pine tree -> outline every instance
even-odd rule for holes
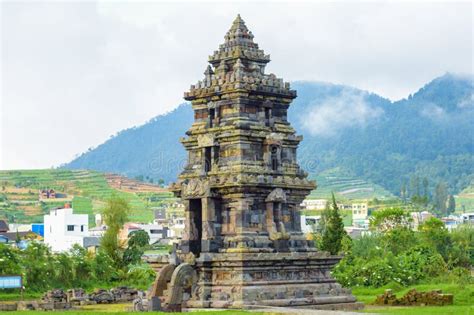
[[[327,213],[325,214],[325,218],[323,218],[324,226],[320,249],[329,252],[334,255],[340,252],[341,248],[341,243],[343,238],[346,234],[344,227],[343,221],[338,208],[335,197],[333,192],[332,197],[332,203],[331,207]]]
[[[445,183],[441,182],[439,183],[438,183],[435,189],[435,196],[434,200],[435,210],[439,216],[446,216],[447,214],[447,209],[446,205],[448,196],[447,187]]]
[[[448,215],[454,213],[455,211],[456,206],[454,197],[452,196],[454,195],[449,195],[448,199],[447,212]]]

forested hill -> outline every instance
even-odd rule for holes
[[[313,175],[323,170],[337,167],[356,176],[376,183],[397,194],[403,182],[408,183],[412,177],[427,178],[431,186],[441,181],[446,182],[451,192],[458,192],[474,180],[474,123],[473,77],[447,74],[432,81],[408,98],[396,102],[392,102],[377,95],[347,86],[316,82],[295,82],[291,85],[298,91],[298,97],[290,108],[289,119],[292,124],[304,138],[298,154],[302,166]],[[166,182],[174,180],[185,160],[185,154],[179,140],[192,123],[193,115],[189,104],[182,104],[172,112],[155,118],[142,126],[121,131],[113,138],[63,166],[72,169],[88,169],[121,173],[128,176],[147,175],[156,179],[163,178]]]

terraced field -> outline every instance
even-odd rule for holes
[[[395,196],[381,187],[377,185],[355,177],[347,174],[336,167],[335,169],[328,170],[321,173],[314,178],[317,182],[318,186],[316,190],[312,191],[309,197],[311,199],[327,199],[331,197],[333,191],[338,199],[355,200],[368,199],[368,200],[376,198],[380,200],[395,199]]]
[[[130,220],[137,222],[148,222],[153,220],[153,208],[175,201],[171,193],[159,187],[154,191],[150,189],[143,193],[139,191],[131,192],[126,184],[123,190],[113,186],[108,181],[106,175],[95,171],[49,169],[47,170],[26,170],[0,171],[0,218],[5,218],[10,222],[26,223],[37,222],[42,222],[44,213],[48,213],[50,209],[61,206],[66,202],[71,202],[76,213],[90,214],[90,224],[94,221],[92,214],[99,213],[104,206],[108,198],[115,194],[127,200],[131,207]],[[39,199],[38,193],[39,189],[52,189],[66,195],[64,199]],[[130,180],[123,180],[130,184]],[[117,175],[112,177],[117,180]]]
[[[474,184],[471,184],[471,185],[464,189],[462,192],[455,196],[456,208],[456,212],[462,213],[465,212],[474,212]]]

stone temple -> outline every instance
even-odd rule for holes
[[[315,182],[307,180],[307,173],[297,164],[297,149],[302,137],[297,135],[287,119],[287,111],[296,94],[289,84],[273,74],[265,74],[265,68],[271,59],[257,44],[241,17],[237,16],[225,37],[224,43],[210,56],[204,79],[191,87],[183,97],[192,103],[194,122],[181,141],[188,153],[187,163],[172,189],[185,205],[185,231],[182,241],[170,262],[161,269],[152,291],[152,296],[161,296],[161,304],[167,310],[178,310],[182,307],[209,308],[242,308],[254,305],[308,307],[334,309],[359,307],[350,291],[341,287],[330,275],[330,270],[341,258],[317,250],[301,231],[299,205],[316,186]]]

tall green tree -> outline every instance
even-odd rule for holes
[[[443,216],[447,215],[447,203],[448,193],[446,184],[444,182],[440,182],[436,185],[435,192],[434,201],[435,213],[436,213]]]
[[[123,249],[119,241],[119,233],[125,223],[127,222],[130,211],[130,207],[127,201],[119,196],[113,195],[107,202],[107,204],[102,213],[103,218],[107,227],[106,231],[101,239],[100,250],[103,250],[113,260],[116,267],[123,267]]]
[[[428,201],[429,201],[429,182],[427,178],[425,176],[423,179],[423,192],[424,198],[425,196]]]
[[[403,201],[405,202],[407,199],[407,189],[406,184],[403,180],[400,190],[400,195]]]
[[[329,252],[334,255],[340,252],[342,245],[342,241],[346,233],[344,227],[343,220],[336,202],[336,200],[333,192],[332,197],[332,202],[330,210],[325,214],[323,219],[324,227],[321,242],[320,249]]]
[[[447,213],[448,215],[454,213],[456,208],[456,206],[455,199],[453,195],[449,195],[448,200],[447,209]]]

